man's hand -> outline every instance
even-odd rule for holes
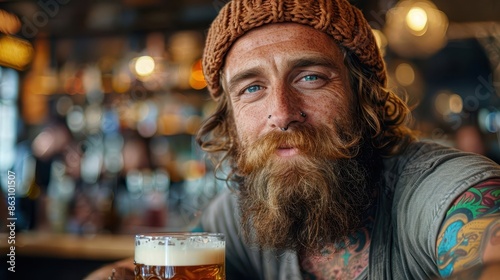
[[[134,262],[132,258],[126,259],[103,267],[93,272],[84,279],[85,280],[134,280]]]

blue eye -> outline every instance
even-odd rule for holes
[[[251,86],[247,88],[246,88],[245,92],[252,93],[254,93],[261,89],[262,89],[262,87],[258,85],[254,85],[252,86]]]
[[[316,75],[308,75],[306,76],[305,76],[302,78],[306,81],[315,81],[319,79],[320,78]]]

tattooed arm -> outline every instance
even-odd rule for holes
[[[442,277],[451,277],[453,279],[492,279],[483,274],[492,270],[499,271],[500,263],[500,179],[495,179],[484,182],[471,188],[462,194],[452,205],[448,211],[438,236],[436,250],[439,270]],[[496,265],[487,266],[485,265],[497,263]]]

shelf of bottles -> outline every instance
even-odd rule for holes
[[[214,106],[205,90],[205,84],[201,70],[202,34],[196,31],[178,31],[171,34],[159,33],[121,36],[53,39],[41,36],[33,41],[34,57],[29,68],[22,73],[6,67],[0,68],[2,75],[2,129],[10,132],[2,135],[2,151],[1,170],[14,170],[17,175],[16,195],[19,208],[16,212],[19,230],[44,230],[82,234],[109,233],[127,234],[152,230],[188,230],[196,226],[200,213],[210,200],[225,186],[214,178],[211,165],[195,142],[195,134],[202,121]]]

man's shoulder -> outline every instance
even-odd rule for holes
[[[447,198],[446,202],[471,187],[483,181],[493,178],[500,178],[500,166],[493,161],[483,156],[471,153],[467,153],[451,147],[428,141],[420,141],[411,144],[402,154],[386,159],[382,178],[385,194],[405,205],[415,203],[420,205],[424,201],[430,202],[433,198],[441,196]],[[444,199],[438,199],[437,203],[444,203]],[[411,197],[412,201],[405,201]]]
[[[394,158],[403,159],[412,159],[412,162],[416,160],[432,160],[443,156],[450,155],[458,156],[461,154],[468,154],[453,147],[429,140],[420,140],[409,143],[406,148],[402,150],[400,154],[395,155]]]
[[[454,148],[427,141],[413,143],[393,164],[392,171],[384,173],[385,191],[390,193],[395,202],[393,212],[395,214],[402,213],[402,209],[406,209],[405,213],[418,216],[418,213],[429,218],[433,222],[442,220],[445,211],[458,196],[472,187],[482,182],[495,178],[500,178],[500,166],[493,161],[481,155],[464,152]],[[405,217],[408,221],[410,221],[409,217]]]
[[[499,165],[492,160],[484,156],[476,154],[461,151],[453,147],[448,146],[435,142],[427,140],[421,140],[410,143],[400,154],[385,159],[385,169],[398,170],[401,172],[410,172],[413,170],[425,170],[433,167],[442,165],[449,166],[459,166],[466,165],[470,167],[474,165],[478,168],[495,169],[500,169]]]
[[[381,236],[386,236],[390,229],[395,246],[391,249],[394,254],[393,263],[393,269],[403,271],[403,267],[409,267],[413,274],[426,276],[430,271],[434,276],[439,274],[435,265],[435,243],[439,229],[448,209],[455,199],[471,187],[492,178],[500,178],[500,168],[496,163],[483,156],[464,152],[454,148],[430,141],[417,141],[409,145],[402,153],[391,158],[384,159],[385,169],[383,176],[384,210],[391,215],[379,215],[379,224],[390,223],[387,230],[379,227]],[[374,241],[374,245],[384,244],[380,237]]]

